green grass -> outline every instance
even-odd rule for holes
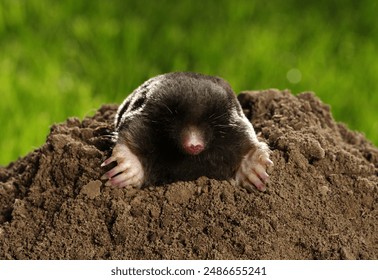
[[[213,1],[88,1],[0,0],[0,164],[5,165],[44,143],[51,124],[63,121],[70,116],[84,117],[91,114],[103,103],[120,103],[125,96],[146,79],[157,74],[173,71],[193,71],[221,76],[228,80],[236,92],[247,89],[288,88],[295,93],[312,90],[325,102],[331,105],[336,120],[347,123],[350,128],[363,132],[373,143],[378,144],[378,85],[377,81],[378,65],[378,22],[376,18],[378,6],[375,1]],[[289,81],[286,74],[292,69],[299,69],[302,79],[294,84]]]

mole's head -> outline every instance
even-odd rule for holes
[[[173,73],[165,75],[149,98],[145,105],[143,114],[148,120],[153,136],[153,140],[158,146],[158,148],[168,153],[172,153],[177,152],[184,155],[200,155],[211,149],[218,149],[220,153],[222,145],[228,141],[232,141],[235,116],[239,112],[237,99],[227,82],[219,78],[191,73]]]

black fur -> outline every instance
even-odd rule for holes
[[[185,73],[179,72],[162,75],[158,80],[158,84],[149,95],[146,86],[147,82],[133,93],[119,110],[119,114],[116,119],[116,125],[118,132],[118,142],[127,144],[132,151],[138,156],[144,168],[145,174],[145,184],[159,184],[168,183],[180,180],[194,180],[201,176],[222,180],[233,177],[243,157],[251,147],[252,143],[248,136],[247,127],[241,117],[243,113],[234,93],[228,83],[220,78],[193,73]],[[182,152],[181,133],[189,125],[195,125],[203,132],[205,140],[205,150],[197,155],[189,155]]]

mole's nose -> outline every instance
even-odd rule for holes
[[[182,133],[182,145],[185,152],[191,155],[196,155],[200,153],[204,150],[205,146],[203,134],[199,128],[195,126],[188,126]]]
[[[185,149],[189,154],[196,155],[200,153],[204,150],[204,146],[202,144],[198,144],[196,145],[192,144],[189,146],[184,146]]]

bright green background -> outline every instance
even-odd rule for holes
[[[378,145],[378,83],[378,55],[377,51],[378,35],[378,1],[301,1],[297,0],[285,1],[125,1],[118,0],[104,1],[0,0],[0,164],[5,165],[44,143],[50,125],[64,120],[70,116],[84,117],[92,114],[103,103],[120,103],[123,98],[147,78],[164,72],[177,71],[192,71],[221,76],[230,82],[236,92],[247,89],[288,88],[295,93],[308,90],[316,92],[321,99],[332,106],[332,111],[336,119],[347,123],[350,128],[364,132],[371,141]],[[302,79],[295,83],[289,81],[286,74],[292,69],[299,69]]]

